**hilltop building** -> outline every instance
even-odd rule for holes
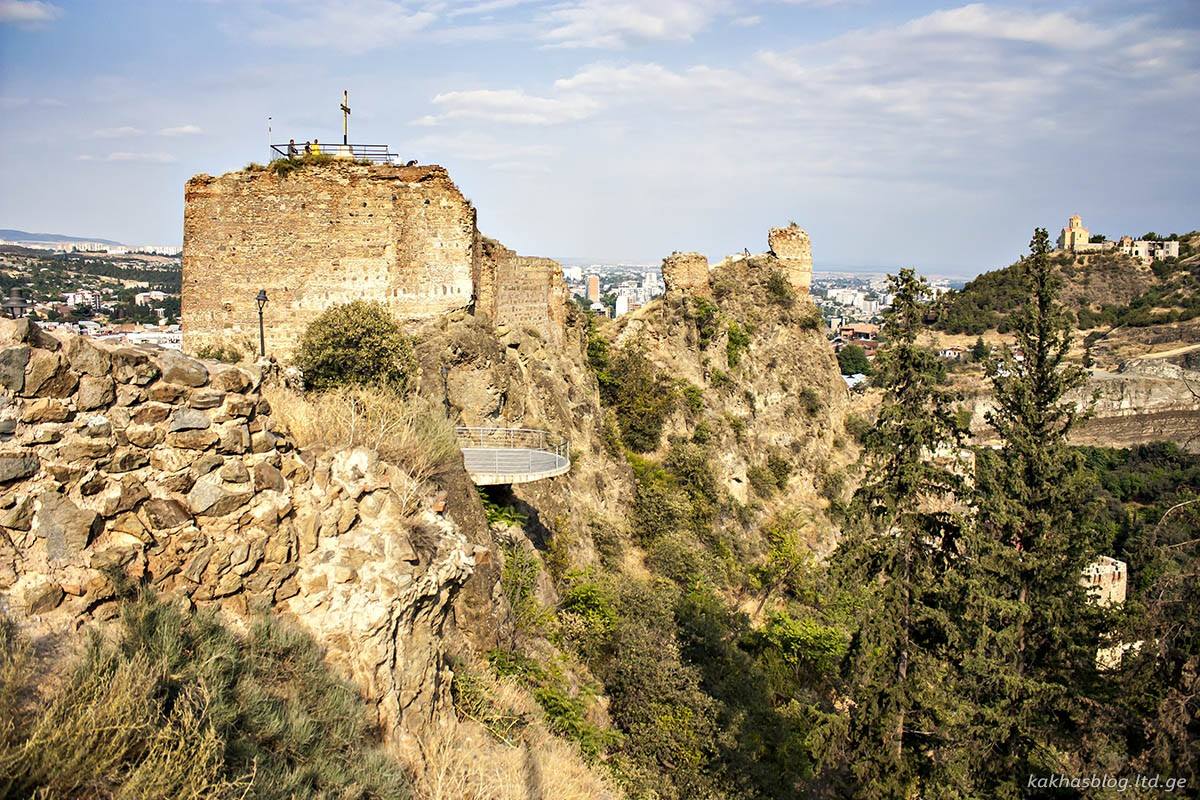
[[[1062,228],[1057,241],[1058,249],[1076,253],[1090,253],[1116,251],[1149,265],[1154,261],[1179,256],[1179,241],[1135,240],[1128,236],[1124,236],[1117,242],[1112,241],[1092,242],[1090,231],[1083,226],[1080,215],[1076,214],[1071,216],[1066,227]]]
[[[599,301],[601,296],[600,287],[600,279],[598,274],[590,274],[587,279],[587,292],[586,296],[589,301],[594,303]]]
[[[1170,257],[1179,258],[1179,241],[1134,240],[1128,236],[1123,236],[1117,246],[1118,250],[1128,256],[1139,259],[1144,264],[1148,265],[1157,260],[1163,260]]]
[[[1057,241],[1059,249],[1068,251],[1079,252],[1090,249],[1090,231],[1082,225],[1081,215],[1075,214],[1069,218],[1067,226],[1062,229]],[[1099,245],[1093,249],[1100,250]]]

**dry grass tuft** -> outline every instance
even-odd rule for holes
[[[301,448],[323,447],[333,449],[352,447],[368,447],[376,450],[382,458],[404,469],[415,482],[419,484],[445,471],[461,457],[453,427],[443,414],[418,397],[404,397],[383,389],[361,387],[337,389],[318,394],[303,395],[287,389],[274,387],[263,390],[275,417],[284,423],[295,442]]]
[[[413,765],[416,776],[412,792],[415,800],[592,800],[615,800],[624,796],[598,767],[589,767],[574,746],[549,732],[542,710],[529,692],[513,681],[497,677],[483,663],[457,665],[455,669],[456,707],[462,718],[456,725],[446,727],[421,741],[421,763]]]

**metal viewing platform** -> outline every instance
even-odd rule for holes
[[[392,152],[387,144],[358,144],[322,143],[317,145],[320,155],[346,160],[363,161],[380,164],[397,164],[399,155]],[[272,158],[286,159],[290,157],[300,159],[305,157],[304,142],[297,142],[295,146],[297,154],[289,157],[289,143],[271,144]]]
[[[519,428],[456,427],[456,433],[459,445],[463,453],[466,469],[475,485],[518,484],[555,477],[566,473],[570,467],[569,441],[542,430]]]

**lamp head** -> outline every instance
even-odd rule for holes
[[[268,301],[268,297],[265,289],[260,289],[256,297],[256,302],[259,310],[261,311],[264,307]]]

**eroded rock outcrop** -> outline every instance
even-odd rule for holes
[[[71,335],[50,335],[25,319],[0,324],[0,605],[35,636],[66,631],[114,617],[122,583],[140,580],[161,595],[202,606],[219,606],[232,621],[268,610],[292,617],[326,648],[327,658],[377,704],[379,720],[400,745],[448,713],[448,672],[443,662],[442,643],[456,593],[473,573],[476,552],[452,520],[432,511],[431,486],[416,483],[400,465],[385,463],[365,448],[318,454],[296,451],[260,393],[259,372],[206,362],[154,348],[113,345]]]

